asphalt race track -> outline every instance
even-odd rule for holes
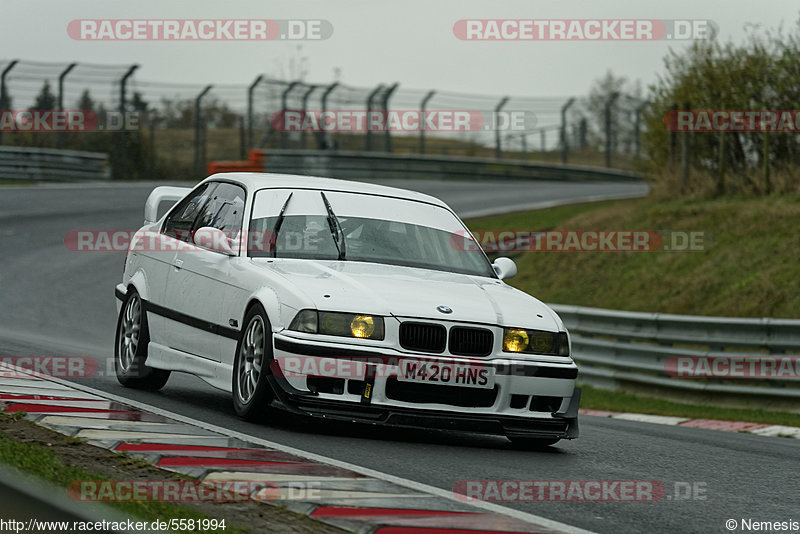
[[[106,376],[106,362],[112,360],[115,321],[114,286],[121,278],[123,253],[71,252],[63,245],[64,236],[71,230],[134,230],[142,224],[144,200],[154,184],[83,185],[0,187],[0,355],[82,355],[97,358],[101,371],[98,376],[76,380],[82,384],[261,438],[447,490],[461,480],[654,480],[664,483],[668,497],[656,503],[524,502],[503,505],[596,532],[725,532],[726,519],[772,521],[797,520],[799,483],[796,476],[800,449],[796,440],[583,416],[580,440],[561,443],[541,453],[512,450],[506,438],[325,424],[279,420],[269,426],[258,426],[236,419],[229,396],[192,377],[175,373],[161,393],[144,393],[121,388],[113,375]],[[479,214],[490,208],[508,208],[510,197],[518,208],[578,199],[632,195],[646,190],[642,184],[589,182],[494,182],[490,184],[450,182],[403,181],[390,184],[440,196],[461,214]],[[704,499],[674,499],[675,483],[699,483]]]

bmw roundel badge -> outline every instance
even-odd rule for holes
[[[438,306],[437,309],[440,312],[445,314],[449,314],[453,311],[450,307],[442,305],[443,306]]]

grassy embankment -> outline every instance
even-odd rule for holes
[[[800,317],[800,232],[800,196],[774,196],[762,197],[725,197],[713,200],[650,198],[566,206],[468,221],[471,230],[656,230],[704,233],[703,250],[682,251],[660,250],[649,252],[524,252],[515,257],[520,273],[509,283],[547,302],[626,310],[684,314],[750,317]],[[640,395],[587,388],[581,405],[586,408],[729,420],[736,420],[800,426],[800,415],[777,412],[686,404]]]

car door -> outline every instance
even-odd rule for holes
[[[187,234],[199,212],[206,202],[209,191],[206,183],[194,190],[172,207],[166,218],[156,241],[142,251],[135,253],[139,256],[137,260],[146,276],[148,290],[146,307],[150,338],[155,343],[171,346],[167,316],[162,312],[169,307],[166,293],[168,276],[178,247],[182,242],[182,235]]]
[[[194,245],[192,234],[202,227],[213,227],[224,231],[239,254],[239,235],[242,229],[246,193],[242,185],[226,182],[212,182],[212,188],[207,200],[194,221],[188,239],[193,246],[183,247],[177,251],[167,278],[167,300],[174,313],[174,320],[170,323],[176,349],[206,359],[231,365],[240,326],[237,322],[241,314],[241,309],[232,309],[238,300],[237,296],[244,291],[237,285],[233,272],[233,263],[235,258],[226,254]]]

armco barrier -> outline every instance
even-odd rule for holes
[[[249,162],[262,161],[266,172],[322,176],[345,179],[362,180],[379,177],[388,179],[393,178],[450,179],[459,180],[482,179],[525,179],[628,181],[637,181],[641,178],[633,172],[620,170],[585,166],[548,164],[521,160],[477,158],[450,156],[344,151],[267,149],[250,152]],[[233,171],[246,164],[237,162],[211,162],[208,167],[211,172],[223,169]],[[263,160],[257,157],[263,153]]]
[[[666,371],[667,360],[672,357],[709,357],[716,356],[762,358],[800,354],[800,320],[763,318],[759,319],[695,316],[630,312],[554,304],[552,308],[559,314],[571,334],[573,354],[580,368],[579,379],[584,383],[612,389],[635,385],[667,390],[746,397],[750,396],[795,402],[800,399],[800,381],[797,377],[737,378],[728,376],[711,378],[683,378],[670,376]]]
[[[107,155],[103,153],[52,149],[0,146],[0,180],[102,180],[110,178],[110,169],[107,162]]]

